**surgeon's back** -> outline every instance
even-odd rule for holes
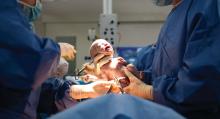
[[[30,94],[31,88],[36,88],[45,80],[54,64],[56,66],[59,56],[59,46],[51,40],[47,39],[42,40],[33,33],[30,28],[27,20],[24,15],[21,11],[20,7],[16,0],[6,0],[0,4],[0,101],[0,119],[15,119],[17,118],[22,119],[21,115],[24,111],[25,105]]]

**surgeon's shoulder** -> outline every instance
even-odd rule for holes
[[[206,17],[207,23],[209,26],[217,25],[215,24],[219,23],[220,18],[219,14],[220,16],[220,0],[211,0],[207,1],[207,0],[206,1],[202,0],[205,2],[202,4],[205,4],[203,10],[204,8],[205,19]]]
[[[217,2],[218,14],[219,20],[220,18],[220,0],[217,0],[218,4]]]
[[[207,28],[215,25],[219,22],[220,16],[220,0],[192,0],[191,6],[190,7],[188,11],[188,19],[189,23],[195,24],[192,26],[196,26],[195,23],[198,25],[197,23],[199,23],[203,25],[203,28]]]

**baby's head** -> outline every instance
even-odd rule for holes
[[[107,55],[112,56],[114,55],[114,51],[113,48],[110,43],[103,39],[99,39],[95,40],[92,44],[90,48],[90,54],[92,59],[94,59],[94,57],[95,57],[99,54],[103,54]]]
[[[115,57],[117,58],[112,58],[109,62],[104,65],[100,67],[100,72],[97,74],[95,74],[98,78],[104,79],[107,78],[107,80],[113,80],[116,78],[122,79],[119,81],[122,87],[124,87],[128,86],[130,82],[128,78],[121,69],[127,66],[127,63],[123,58],[119,57]],[[92,59],[94,59],[97,55],[102,54],[107,55],[113,57],[114,53],[113,47],[112,47],[110,43],[103,39],[99,39],[95,41],[94,41],[91,46],[90,49],[90,54]],[[94,66],[91,66],[89,69],[87,66],[87,71],[94,71],[96,70]],[[133,68],[129,71],[135,72],[135,74],[137,77],[139,76],[137,70]],[[95,73],[88,73],[90,74],[94,74]]]

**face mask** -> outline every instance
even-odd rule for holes
[[[160,6],[164,6],[171,5],[173,1],[174,0],[152,0],[155,5]]]
[[[32,6],[19,0],[18,2],[23,5],[24,5],[23,11],[24,11],[25,16],[27,16],[27,17],[29,21],[29,22],[33,22],[34,21],[40,16],[42,9],[42,5],[40,1],[38,0],[36,0],[36,5],[34,6]]]

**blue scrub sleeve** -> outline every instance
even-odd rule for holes
[[[145,84],[152,85],[152,70],[150,69],[143,71],[144,75],[144,77],[143,81]]]
[[[49,39],[43,39],[39,37],[34,33],[30,30],[29,24],[16,0],[8,0],[0,3],[0,118],[3,119],[11,118],[10,116],[16,115],[15,117],[19,118],[24,111],[25,106],[31,90],[37,87],[45,80],[46,80],[51,71],[57,64],[59,60],[60,56],[60,49],[58,44],[53,41]]]
[[[177,77],[170,77],[166,75],[161,76],[156,78],[153,83],[154,93],[153,91],[154,97],[154,101],[174,108],[176,110],[183,113],[188,111],[199,110],[210,110],[211,113],[213,109],[219,105],[220,101],[220,55],[219,51],[220,43],[220,39],[219,41],[220,35],[219,33],[220,29],[220,23],[214,24],[212,26],[206,27],[210,24],[206,24],[206,22],[201,19],[202,24],[200,26],[199,30],[195,30],[193,34],[190,37],[190,41],[187,43],[185,53],[183,60],[182,66],[179,71]]]
[[[138,70],[138,71],[142,71],[144,74],[144,83],[149,84],[151,85],[152,83],[152,64],[154,56],[155,46],[153,45],[147,45],[149,46],[145,47],[138,52],[137,57],[135,60],[134,64],[135,66]]]

